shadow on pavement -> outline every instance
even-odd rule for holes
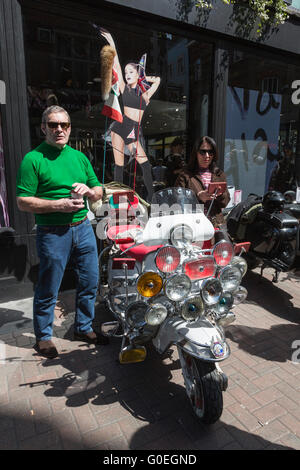
[[[280,288],[280,284],[274,283],[255,272],[249,272],[245,278],[242,284],[248,291],[248,296],[245,303],[248,307],[250,324],[251,322],[251,305],[257,305],[263,309],[274,315],[274,325],[265,328],[257,327],[255,323],[255,317],[253,317],[253,326],[248,326],[236,324],[229,325],[226,329],[226,337],[232,341],[238,344],[239,348],[247,352],[251,355],[255,355],[270,361],[286,362],[292,358],[294,342],[300,339],[300,308],[294,306],[292,295]],[[282,318],[283,323],[279,325],[277,317]]]
[[[192,430],[187,431],[173,418],[173,426],[168,422],[162,420],[155,423],[150,423],[134,433],[130,438],[124,433],[116,438],[110,440],[105,427],[97,435],[97,440],[94,435],[89,439],[86,435],[83,439],[79,436],[76,437],[67,431],[66,427],[62,428],[61,423],[39,416],[30,416],[29,410],[21,412],[0,409],[0,417],[2,433],[0,435],[0,450],[82,450],[86,449],[105,450],[170,450],[175,455],[177,450],[188,450],[192,451],[203,450],[218,450],[224,448],[228,450],[294,450],[294,447],[272,442],[249,432],[243,431],[232,425],[228,425],[220,422],[218,427],[205,428],[200,424],[194,425]],[[293,442],[292,436],[288,435],[287,438]],[[127,447],[123,446],[126,441]],[[190,435],[193,429],[193,436]],[[223,446],[226,441],[227,445]]]
[[[268,329],[259,328],[240,325],[231,325],[226,328],[226,337],[232,341],[238,344],[239,347],[251,355],[255,355],[270,361],[285,362],[291,360],[294,351],[296,347],[296,341],[299,342],[300,336],[300,326],[293,324],[283,324],[281,325],[275,325]]]
[[[130,449],[135,450],[147,449],[156,450],[169,450],[176,454],[176,449],[183,450],[282,450],[292,450],[293,448],[279,443],[275,443],[261,437],[250,432],[244,431],[233,425],[222,423],[222,416],[220,421],[214,425],[210,426],[206,426],[196,422],[187,429],[177,424],[174,419],[174,429],[160,427],[158,422],[155,430],[152,424],[135,433],[130,442]],[[156,438],[149,443],[149,436],[153,437],[156,433]]]
[[[67,407],[74,408],[83,407],[82,411],[91,409],[99,427],[94,435],[90,432],[75,440],[68,431],[68,426],[61,430],[61,419],[56,415],[48,417],[37,415],[31,416],[28,410],[26,419],[24,410],[18,415],[13,408],[0,407],[1,430],[5,425],[8,432],[0,433],[0,449],[16,448],[17,444],[13,432],[13,425],[19,435],[19,447],[42,449],[48,448],[85,449],[130,449],[134,450],[145,449],[185,450],[210,449],[292,449],[292,447],[274,443],[250,432],[244,431],[233,425],[222,422],[222,418],[212,426],[204,425],[194,416],[186,395],[182,382],[179,360],[172,360],[172,351],[162,358],[149,346],[146,362],[136,364],[122,365],[116,360],[120,345],[113,342],[109,345],[96,348],[85,345],[79,350],[63,353],[58,358],[51,360],[44,360],[41,364],[44,368],[61,366],[69,371],[59,378],[37,381],[29,381],[19,385],[23,389],[39,387],[46,397],[65,397]],[[120,426],[118,439],[110,437],[109,425]]]
[[[5,333],[6,326],[7,327],[12,327],[11,323],[15,324],[14,327],[18,329],[24,328],[28,324],[31,328],[32,324],[32,319],[28,318],[25,317],[25,313],[23,311],[5,308],[0,307],[0,328],[2,328],[4,333]]]
[[[280,288],[280,283],[273,283],[265,277],[261,277],[257,272],[249,271],[241,283],[248,291],[248,295],[245,304],[256,304],[273,314],[287,320],[300,324],[300,308],[294,306],[292,300],[293,299],[292,295]],[[249,315],[252,313],[249,310]]]
[[[174,373],[181,372],[179,360],[172,361],[167,355],[163,356],[170,364],[162,364],[162,359],[150,345],[145,362],[141,363],[123,365],[119,363],[118,356],[120,345],[119,341],[112,339],[110,344],[106,346],[97,346],[79,343],[78,349],[66,352],[61,351],[57,358],[50,360],[46,359],[42,361],[41,365],[46,368],[59,366],[70,371],[58,378],[20,384],[24,387],[37,387],[41,385],[50,385],[44,392],[46,396],[66,397],[66,406],[77,407],[89,403],[100,406],[109,405],[118,402],[134,416],[147,421],[154,420],[163,413],[161,405],[162,400],[168,400],[176,397],[176,402],[186,395],[183,387],[170,381]]]

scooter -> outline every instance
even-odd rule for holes
[[[297,236],[296,241],[296,257],[294,263],[292,267],[293,269],[294,267],[297,272],[300,268],[300,203],[296,199],[296,191],[286,191],[283,196],[284,196],[285,201],[284,206],[284,211],[288,213],[297,219],[299,223]]]
[[[132,191],[116,192],[110,196],[106,215],[100,220],[97,235],[105,239],[106,246],[99,255],[101,284],[99,290],[116,320],[102,324],[102,334],[121,339],[119,358],[121,364],[145,361],[149,342],[162,355],[173,345],[177,346],[186,392],[194,412],[201,421],[209,424],[219,420],[223,409],[223,391],[227,389],[228,379],[219,364],[230,356],[230,349],[225,337],[224,328],[235,320],[235,315],[232,311],[233,307],[245,300],[248,291],[239,284],[248,267],[241,254],[245,244],[232,245],[221,230],[215,232],[214,228],[203,212],[193,191],[182,188],[167,188],[154,193],[148,220],[139,219],[140,203]]]
[[[235,242],[240,242],[247,241],[251,243],[249,251],[244,255],[250,270],[261,265],[261,275],[266,267],[274,268],[275,272],[272,282],[278,282],[278,274],[281,272],[288,272],[293,268],[296,257],[299,237],[299,221],[292,215],[291,204],[288,209],[284,196],[279,191],[269,191],[261,198],[255,195],[249,195],[247,200],[240,203],[231,210],[226,219],[228,232],[231,238]]]

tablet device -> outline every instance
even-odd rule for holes
[[[243,242],[239,243],[236,243],[234,246],[234,254],[236,255],[240,253],[242,252],[240,251],[247,252],[248,252],[251,244],[250,242]]]
[[[225,182],[210,182],[208,188],[208,192],[209,194],[213,194],[217,191],[216,195],[218,196],[224,193],[227,187],[227,183]]]

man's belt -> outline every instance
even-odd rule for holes
[[[81,224],[86,220],[87,220],[88,217],[86,215],[85,218],[79,221],[67,224],[66,225],[71,227],[76,226]]]

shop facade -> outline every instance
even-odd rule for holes
[[[191,2],[171,0],[145,1],[139,0],[113,1],[25,0],[2,0],[0,7],[0,161],[1,178],[0,245],[0,299],[7,300],[32,296],[38,265],[35,245],[34,216],[18,211],[15,199],[15,180],[17,171],[24,154],[41,142],[40,120],[43,111],[48,105],[57,104],[69,112],[72,122],[71,146],[85,153],[90,160],[100,180],[106,183],[112,179],[114,162],[111,147],[105,147],[106,163],[103,169],[104,141],[103,137],[109,124],[101,112],[103,106],[100,77],[100,50],[105,44],[96,26],[106,28],[114,38],[122,66],[130,62],[138,63],[143,54],[147,53],[146,74],[161,77],[160,85],[146,109],[142,123],[147,154],[153,166],[168,156],[172,141],[178,137],[183,141],[185,158],[189,156],[195,138],[200,135],[210,135],[216,140],[219,151],[219,164],[226,172],[228,184],[246,194],[253,192],[263,195],[268,188],[271,176],[286,143],[290,145],[296,155],[300,154],[300,44],[298,40],[300,29],[300,13],[296,3],[289,21],[262,38],[257,38],[253,31],[245,31],[234,17],[234,10],[217,0],[211,13],[189,8]],[[126,183],[131,185],[135,176],[129,161],[126,167]],[[137,189],[143,190],[141,176],[137,170]]]

